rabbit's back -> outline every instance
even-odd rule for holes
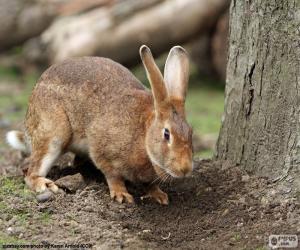
[[[131,141],[137,131],[142,132],[143,128],[142,121],[147,119],[147,110],[151,109],[153,104],[153,99],[151,94],[135,77],[130,71],[121,65],[109,59],[93,57],[85,57],[76,59],[70,59],[60,64],[54,65],[44,72],[32,93],[27,114],[25,124],[30,137],[33,133],[38,123],[42,120],[53,120],[58,111],[65,113],[72,132],[72,138],[70,144],[82,144],[82,138],[93,137],[100,137],[103,144],[103,151],[107,148],[108,140],[110,145],[114,144],[118,144],[115,150],[107,149],[108,154],[115,153],[122,147],[129,147],[128,141]]]
[[[54,65],[44,72],[32,93],[30,105],[40,101],[45,102],[47,106],[54,102],[58,101],[63,104],[65,109],[70,115],[79,113],[83,115],[93,114],[93,116],[97,113],[102,112],[113,111],[114,108],[117,113],[121,109],[131,109],[126,106],[138,102],[140,98],[144,98],[151,99],[151,94],[128,69],[110,59],[97,57],[81,57],[67,60],[59,64]],[[122,105],[117,109],[115,107],[119,105]]]
[[[38,86],[40,82],[47,84],[56,85],[62,85],[67,88],[72,88],[76,89],[81,87],[83,83],[88,82],[92,84],[101,87],[104,91],[109,85],[110,91],[117,91],[121,88],[128,89],[145,89],[144,87],[137,79],[128,69],[121,65],[107,58],[95,57],[83,57],[77,58],[69,59],[61,63],[53,65],[49,69],[44,72],[39,81]]]

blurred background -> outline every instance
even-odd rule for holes
[[[31,90],[42,72],[51,65],[70,57],[85,56],[99,56],[108,57],[128,67],[144,84],[148,85],[145,73],[140,61],[138,51],[140,45],[145,44],[150,47],[161,70],[163,69],[167,54],[171,47],[175,45],[181,45],[189,52],[191,59],[191,69],[190,82],[186,105],[188,120],[194,128],[194,146],[196,155],[204,158],[211,157],[219,131],[223,109],[226,65],[227,57],[228,17],[229,0],[0,0],[0,130],[2,138],[7,130],[21,128]],[[4,140],[0,140],[0,159],[4,157],[7,150]]]

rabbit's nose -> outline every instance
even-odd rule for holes
[[[182,172],[183,176],[187,176],[188,175],[192,172],[193,168],[193,164],[191,163],[189,163],[185,165],[181,168],[181,174]]]

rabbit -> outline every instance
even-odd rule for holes
[[[189,72],[189,59],[186,51],[181,46],[176,46],[171,49],[166,61],[163,77],[153,58],[151,51],[146,45],[140,47],[140,54],[152,91],[148,90],[130,71],[123,66],[107,58],[95,57],[85,57],[69,59],[61,63],[51,66],[42,75],[32,91],[25,119],[25,132],[11,131],[7,133],[7,141],[14,148],[29,153],[29,167],[25,177],[26,184],[35,192],[41,193],[47,190],[56,193],[58,188],[52,180],[46,178],[48,172],[59,156],[66,152],[72,152],[79,156],[88,156],[104,175],[107,181],[111,198],[119,202],[134,203],[133,197],[126,189],[125,180],[148,184],[146,197],[150,197],[160,203],[165,205],[169,203],[168,195],[160,189],[156,181],[170,176],[176,178],[188,176],[193,170],[192,129],[186,120],[185,109],[185,101],[188,84]]]

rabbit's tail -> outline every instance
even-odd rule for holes
[[[23,132],[19,131],[12,130],[14,131],[9,131],[6,135],[6,140],[9,145],[13,148],[21,151],[24,153],[28,153],[29,150],[26,144],[25,135]]]

